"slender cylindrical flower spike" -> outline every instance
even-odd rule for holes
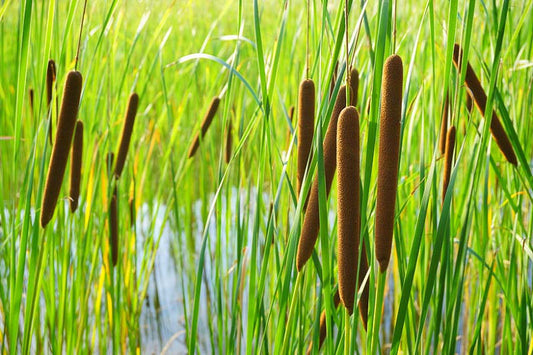
[[[456,131],[455,126],[451,126],[447,133],[446,143],[445,158],[445,167],[443,177],[442,197],[442,201],[444,202],[450,179],[451,172],[452,168],[453,160],[454,149],[456,136]]]
[[[217,111],[220,101],[220,97],[214,97],[211,102],[208,111],[205,116],[202,123],[201,130],[195,137],[189,149],[188,158],[192,158],[195,154],[198,148],[200,143],[200,139],[204,137]]]
[[[297,269],[300,271],[310,257],[314,248],[318,236],[319,228],[319,209],[318,186],[318,176],[315,176],[310,193],[307,207],[305,212],[303,224],[298,246],[297,257]],[[336,168],[336,147],[337,123],[340,112],[346,107],[346,93],[345,86],[342,86],[339,91],[325,137],[323,145],[323,154],[326,185],[326,194],[330,194],[329,193]]]
[[[110,239],[110,245],[112,265],[116,266],[118,259],[118,227],[117,204],[118,202],[117,189],[116,185],[115,185],[111,199],[110,203],[109,212],[109,217]]]
[[[337,184],[337,208],[338,224],[337,228],[338,244],[338,271],[339,291],[342,302],[349,314],[353,314],[353,307],[356,291],[359,254],[360,210],[360,195],[359,186],[360,176],[359,157],[360,153],[359,144],[359,116],[355,107],[349,106],[342,111],[339,117],[337,132],[337,167],[338,171]]]
[[[310,79],[302,81],[299,92],[298,117],[298,150],[297,183],[297,188],[298,196],[301,192],[301,189],[311,151],[314,132],[315,88],[314,82]]]
[[[227,136],[226,139],[226,143],[225,160],[227,164],[230,162],[232,153],[232,140],[233,142],[232,135],[232,123],[230,119],[228,126]]]
[[[391,55],[385,62],[382,82],[380,124],[379,152],[376,210],[375,219],[375,248],[376,256],[381,272],[386,271],[390,258],[394,225],[399,159],[399,153],[402,103],[403,67],[401,58],[397,55]]]
[[[493,110],[490,128],[492,135],[501,151],[507,160],[512,164],[516,166],[517,164],[517,159],[514,150],[510,141],[495,111]],[[485,92],[477,76],[469,63],[467,61],[467,69],[465,83],[469,90],[478,109],[482,115],[485,115],[485,111],[487,99]],[[453,60],[456,67],[460,70],[461,66],[461,62],[463,55],[461,47],[457,44],[455,44],[453,56]]]
[[[118,152],[114,172],[114,174],[117,179],[120,177],[124,167],[131,139],[135,119],[138,107],[138,99],[139,101],[138,94],[134,93],[130,95],[126,114],[125,118]]]
[[[69,154],[74,130],[76,123],[76,119],[78,112],[82,86],[82,74],[76,71],[71,71],[67,74],[60,112],[56,138],[53,146],[50,165],[48,170],[41,210],[40,219],[40,225],[44,228],[50,221],[53,216],[59,195]]]
[[[76,124],[74,139],[72,147],[72,157],[71,161],[70,182],[70,208],[71,212],[75,212],[78,206],[79,201],[81,178],[82,159],[83,151],[83,121],[78,120]]]
[[[356,68],[352,68],[350,72],[350,87],[352,91],[351,95],[350,93],[351,99],[351,105],[355,107],[357,106],[358,95],[359,79],[359,73]]]

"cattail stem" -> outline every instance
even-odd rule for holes
[[[188,158],[192,158],[195,154],[198,148],[200,143],[200,139],[204,137],[217,111],[220,101],[220,97],[214,97],[211,102],[208,111],[205,116],[203,120],[201,128],[201,132],[197,133],[189,149]]]
[[[129,98],[128,105],[121,137],[119,149],[117,156],[114,174],[117,179],[120,178],[121,174],[123,170],[131,139],[135,119],[138,107],[138,96],[136,93],[132,93]]]
[[[445,154],[446,146],[446,136],[448,129],[448,123],[449,101],[449,94],[447,91],[446,95],[443,110],[441,125],[441,128],[439,142],[439,146],[441,154]]]
[[[40,221],[40,225],[44,228],[49,222],[53,216],[59,195],[67,162],[79,107],[79,103],[82,86],[82,74],[76,71],[70,71],[67,75],[59,118],[57,133],[53,147],[50,165],[48,170],[41,210]]]
[[[319,345],[318,350],[322,347],[327,334],[326,315],[326,313],[324,309],[321,313],[319,325]],[[334,295],[334,307],[337,308],[341,302],[340,298],[339,291],[338,288]],[[308,355],[312,353],[313,343],[314,342],[311,342],[308,347],[306,354]]]
[[[359,73],[357,69],[353,68],[352,68],[350,72],[350,84],[352,92],[351,95],[351,106],[357,107],[358,97],[359,77]]]
[[[451,126],[447,133],[446,141],[445,160],[445,166],[443,176],[442,199],[443,203],[445,198],[449,184],[452,167],[454,150],[456,135],[456,131],[455,126]]]
[[[495,111],[493,109],[490,127],[492,135],[501,151],[507,160],[512,164],[516,166],[517,164],[517,159],[513,147]],[[467,63],[467,68],[465,80],[466,85],[470,91],[474,101],[478,109],[483,116],[485,116],[487,97],[476,74],[468,61]],[[456,67],[460,70],[461,68],[461,63],[463,56],[461,47],[457,44],[455,44],[453,56],[453,60]]]
[[[379,150],[377,193],[375,221],[375,248],[377,260],[382,274],[387,268],[390,258],[394,224],[399,158],[402,101],[403,71],[402,59],[397,55],[391,55],[385,62],[383,76],[381,98]]]
[[[81,174],[82,163],[83,147],[83,121],[77,120],[73,144],[72,149],[72,155],[70,177],[70,209],[73,214],[78,206],[80,192]]]
[[[297,178],[297,190],[298,194],[301,194],[301,188],[303,184],[305,174],[311,151],[314,132],[315,87],[314,83],[311,79],[308,79],[301,82],[299,93],[298,116],[298,155]]]
[[[353,312],[353,306],[355,297],[359,254],[360,210],[360,196],[359,185],[360,177],[359,158],[360,152],[359,143],[359,116],[355,107],[349,106],[343,110],[339,116],[337,134],[337,163],[338,167],[337,190],[337,208],[338,224],[337,228],[338,244],[338,269],[339,291],[342,302],[351,316]]]

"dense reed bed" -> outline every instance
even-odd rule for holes
[[[483,2],[468,0],[354,2],[272,1],[158,1],[39,1],[0,1],[0,354],[303,354],[530,354],[533,347],[533,239],[532,109],[533,0]],[[347,80],[351,97],[346,101]]]

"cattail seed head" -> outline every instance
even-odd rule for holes
[[[72,157],[71,161],[70,182],[70,209],[73,214],[78,206],[80,192],[81,172],[82,165],[83,145],[83,122],[79,119],[76,124],[74,139],[72,147]]]
[[[232,123],[230,119],[228,126],[226,141],[226,144],[225,159],[226,162],[228,165],[231,159],[232,151]]]
[[[471,114],[473,109],[473,101],[471,96],[468,92],[466,95],[466,106],[469,114]]]
[[[380,267],[380,271],[384,272],[387,268],[390,258],[394,225],[399,159],[402,97],[403,75],[403,66],[401,58],[397,55],[391,55],[385,62],[382,82],[380,124],[379,152],[376,210],[375,219],[375,243],[376,257]]]
[[[446,144],[446,135],[448,130],[447,125],[448,127],[448,123],[449,101],[449,93],[447,92],[446,94],[443,111],[441,124],[441,128],[439,142],[439,146],[441,154],[445,154]]]
[[[197,133],[189,149],[188,158],[192,158],[195,154],[199,146],[200,142],[200,138],[204,137],[217,111],[220,101],[220,97],[214,97],[211,102],[208,111],[205,116],[203,120],[201,128],[201,132]]]
[[[111,199],[110,203],[109,212],[109,217],[110,239],[110,245],[112,261],[113,266],[116,266],[118,259],[118,228],[117,205],[117,198],[118,200],[117,191],[117,186],[115,185]]]
[[[311,151],[314,132],[315,89],[314,82],[310,79],[302,81],[299,92],[298,117],[298,157],[297,180],[297,192],[300,194],[309,158]]]
[[[309,197],[308,204],[305,212],[303,224],[298,246],[297,257],[297,268],[300,272],[311,255],[318,236],[319,228],[319,210],[318,187],[318,176],[315,176]],[[346,104],[346,91],[345,86],[342,86],[339,91],[326,133],[323,145],[323,151],[326,186],[326,193],[328,196],[330,190],[336,167],[336,149],[337,123],[340,113],[344,108]]]
[[[490,128],[492,135],[501,151],[507,160],[512,164],[516,166],[517,164],[517,159],[513,147],[494,109],[493,111]],[[467,69],[465,83],[471,93],[473,99],[478,109],[482,115],[485,115],[485,111],[487,99],[485,92],[477,76],[469,63],[467,61]],[[461,47],[456,43],[454,47],[453,60],[455,65],[460,71],[463,55]]]
[[[360,196],[359,185],[360,177],[359,158],[360,152],[359,143],[359,116],[355,107],[349,106],[342,111],[339,117],[337,132],[337,166],[338,170],[337,187],[337,208],[338,224],[337,228],[338,244],[338,267],[339,293],[342,301],[349,314],[353,314],[353,307],[356,291],[357,271],[359,250],[360,212]]]
[[[117,159],[115,167],[114,174],[117,179],[120,178],[122,172],[125,164],[125,162],[129,147],[135,119],[138,107],[138,95],[134,93],[130,95],[126,114],[120,142],[119,150],[117,155]]]
[[[56,68],[54,60],[50,59],[48,62],[46,78],[46,83],[47,103],[47,107],[50,108],[51,103],[53,95],[53,85],[56,79]]]
[[[30,88],[29,91],[29,96],[30,112],[33,119],[34,113],[34,92],[33,88]]]
[[[456,131],[455,126],[451,126],[447,133],[446,141],[445,162],[445,166],[443,178],[442,197],[442,201],[444,202],[450,179],[451,172],[452,168],[453,160],[454,149],[456,136]]]
[[[56,137],[54,143],[46,181],[44,195],[41,208],[40,225],[44,228],[49,222],[53,216],[59,195],[67,162],[79,107],[79,103],[82,86],[82,75],[77,71],[70,71],[67,76],[62,100]]]

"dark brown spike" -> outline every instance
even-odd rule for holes
[[[357,266],[359,258],[360,205],[359,200],[360,196],[359,185],[360,178],[359,157],[360,153],[359,144],[359,116],[355,107],[349,106],[342,111],[339,117],[337,132],[337,166],[338,170],[337,185],[337,208],[338,224],[337,228],[338,244],[338,269],[339,293],[343,304],[350,314],[352,314],[356,291],[357,282]]]
[[[34,114],[34,92],[33,88],[30,88],[29,91],[29,95],[30,113],[33,120]]]
[[[445,154],[446,144],[446,136],[448,129],[448,123],[449,101],[449,94],[447,91],[446,95],[443,110],[442,118],[441,122],[441,126],[439,142],[439,146],[441,154]]]
[[[442,197],[442,201],[444,202],[450,179],[451,172],[452,168],[453,160],[454,149],[456,136],[456,131],[455,126],[451,126],[447,133],[446,143],[445,160],[445,165],[443,177]]]
[[[82,75],[77,71],[69,71],[65,84],[58,124],[57,133],[52,151],[51,160],[48,171],[45,187],[44,195],[41,208],[40,225],[44,228],[49,222],[53,216],[61,188],[69,153],[78,112],[82,86]]]
[[[81,175],[82,162],[83,148],[83,122],[79,119],[76,124],[74,139],[72,147],[72,157],[71,161],[70,182],[70,209],[73,214],[78,207],[80,191]]]
[[[130,95],[122,132],[121,137],[120,144],[115,167],[114,174],[117,179],[120,178],[122,172],[124,167],[132,135],[135,118],[137,113],[139,96],[135,93]]]
[[[110,246],[112,265],[116,266],[118,259],[118,228],[117,205],[117,198],[118,200],[117,191],[117,187],[115,184],[110,202],[109,213],[110,242]]]
[[[50,59],[48,62],[46,78],[46,83],[47,103],[47,107],[50,108],[53,96],[53,85],[56,80],[56,68],[54,60]]]
[[[308,205],[305,212],[303,224],[298,246],[297,257],[297,268],[300,272],[312,253],[317,239],[319,229],[319,219],[318,176],[315,176],[309,197]],[[340,113],[346,105],[346,91],[345,86],[342,86],[339,91],[324,140],[323,147],[323,151],[326,186],[326,193],[328,196],[330,190],[336,167],[336,147],[337,123]]]
[[[229,121],[228,128],[227,132],[226,143],[225,160],[228,165],[230,161],[232,153],[232,123],[230,119]]]
[[[401,121],[403,77],[403,66],[401,58],[397,55],[391,55],[385,62],[382,82],[380,124],[379,152],[376,210],[375,219],[375,246],[376,256],[381,272],[386,271],[390,258],[394,225],[399,159],[399,152]]]
[[[203,120],[201,128],[201,132],[197,133],[189,149],[188,158],[192,158],[195,154],[199,146],[200,142],[200,138],[204,137],[217,111],[220,101],[220,97],[214,97],[211,102],[208,111],[205,116]]]
[[[490,127],[492,135],[501,151],[510,164],[517,165],[517,159],[511,143],[494,109],[493,112]],[[486,107],[487,97],[476,74],[468,61],[467,64],[467,69],[465,83],[471,93],[476,106],[482,115],[484,116]],[[453,56],[453,60],[456,67],[460,71],[463,53],[461,47],[457,44],[455,44]]]
[[[299,92],[298,117],[298,155],[297,178],[297,189],[298,197],[301,193],[301,189],[312,147],[312,143],[314,132],[315,99],[315,89],[314,82],[310,79],[302,81]]]

